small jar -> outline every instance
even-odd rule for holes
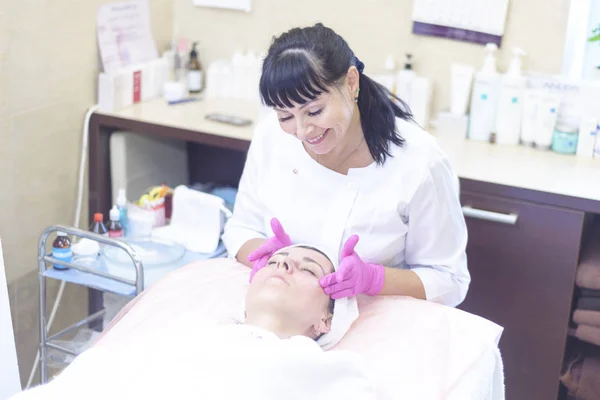
[[[62,232],[57,232],[57,236],[52,245],[52,256],[58,260],[68,262],[72,261],[73,254],[71,246],[71,242],[69,238],[66,233]],[[67,270],[68,267],[61,265],[53,264],[53,267],[58,270]]]
[[[578,135],[578,127],[568,124],[557,124],[557,125],[554,131],[552,145],[552,150],[557,153],[564,154],[576,154],[577,149]]]

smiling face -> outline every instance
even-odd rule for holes
[[[346,90],[335,87],[330,88],[328,92],[324,92],[311,101],[301,104],[293,103],[293,107],[283,108],[275,108],[282,130],[287,133],[296,137],[303,142],[306,148],[315,154],[320,155],[328,154],[335,148],[344,146],[354,118],[357,111],[351,96],[352,85],[342,85]]]
[[[259,270],[254,277],[249,287],[246,298],[246,313],[248,317],[253,317],[257,314],[269,313],[280,320],[283,325],[295,334],[299,334],[314,338],[329,331],[331,318],[330,299],[319,284],[319,279],[328,274],[334,272],[334,267],[327,257],[318,251],[313,249],[300,247],[289,247],[281,250],[273,255],[269,260],[266,267]]]

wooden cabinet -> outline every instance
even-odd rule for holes
[[[468,294],[460,308],[488,319],[504,327],[500,347],[504,362],[507,400],[548,400],[558,398],[559,378],[566,340],[584,213],[570,210],[467,191],[462,193],[461,198],[469,233],[467,255],[472,280]]]

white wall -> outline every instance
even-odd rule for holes
[[[14,334],[11,317],[11,312],[9,302],[8,289],[2,251],[2,244],[0,240],[0,399],[5,399],[21,390],[21,386],[14,338]]]
[[[596,78],[600,77],[600,71],[595,67],[600,66],[600,42],[587,42],[586,47],[585,56],[583,64],[583,78]],[[586,38],[592,37],[591,31],[595,28],[600,25],[600,1],[592,0],[589,15],[589,21]]]

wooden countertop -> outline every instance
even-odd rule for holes
[[[440,145],[449,157],[458,175],[462,178],[515,187],[596,201],[600,201],[600,159],[586,159],[572,155],[563,155],[549,151],[545,151],[523,146],[498,145],[455,138],[435,135]]]
[[[448,155],[457,173],[461,178],[567,196],[596,201],[600,201],[600,159],[587,159],[519,146],[508,146],[470,141],[458,138],[435,135],[443,149]],[[256,120],[262,110],[261,105],[231,100],[205,100],[169,106],[163,99],[158,99],[115,112],[97,112],[100,114],[162,126],[195,131],[228,138],[250,141],[252,137],[254,126],[238,127],[209,121],[204,118],[206,114],[213,112],[223,112]]]
[[[207,101],[203,100],[173,105],[169,105],[162,98],[142,103],[114,112],[97,111],[97,114],[120,118],[163,126],[205,133],[234,139],[250,141],[253,134],[254,124],[244,127],[240,127],[206,120],[205,116],[210,113],[218,112],[248,118],[255,121],[261,110],[260,105],[242,101],[228,100],[213,100]]]

